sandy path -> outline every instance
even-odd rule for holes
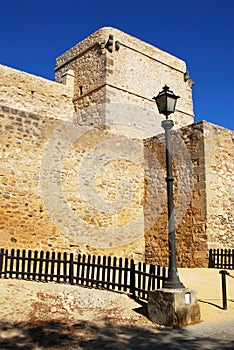
[[[219,327],[220,322],[234,324],[234,278],[228,278],[228,310],[224,311],[220,307],[222,306],[219,271],[208,269],[179,270],[181,279],[186,287],[192,288],[198,291],[203,322],[199,325],[190,326],[178,331],[168,332],[160,330],[146,318],[146,304],[141,305],[126,295],[112,292],[59,284],[0,279],[0,313],[1,317],[0,350],[40,350],[49,349],[53,350],[70,349],[152,349],[170,349],[173,341],[173,348],[184,349],[181,345],[186,337],[190,342],[188,348],[201,349],[199,339],[187,334],[190,330],[204,329],[210,325],[215,325]],[[220,349],[222,341],[215,341],[209,340],[209,349]]]

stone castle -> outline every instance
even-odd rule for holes
[[[234,167],[234,132],[205,121],[194,123],[192,92],[193,83],[188,74],[185,62],[142,41],[111,27],[100,29],[59,57],[56,62],[54,82],[4,66],[0,66],[1,163],[0,173],[1,185],[0,227],[1,233],[1,247],[6,248],[93,253],[103,255],[116,255],[166,266],[168,257],[166,188],[165,179],[165,151],[163,130],[160,125],[162,119],[152,98],[167,84],[179,97],[173,118],[175,126],[172,134],[173,150],[173,163],[175,178],[175,211],[178,267],[207,267],[208,248],[233,248],[234,242],[233,193]]]

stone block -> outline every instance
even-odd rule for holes
[[[150,320],[158,325],[163,326],[170,328],[178,328],[182,327],[186,325],[197,323],[200,321],[200,308],[197,297],[197,292],[193,290],[187,288],[179,289],[169,289],[164,288],[149,292],[148,307],[148,315]]]

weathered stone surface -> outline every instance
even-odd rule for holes
[[[160,91],[165,82],[180,96],[176,112],[173,117],[176,128],[193,123],[193,106],[191,85],[188,80],[184,78],[186,73],[186,66],[185,62],[157,48],[114,28],[106,27],[100,29],[56,59],[56,81],[63,82],[63,75],[70,69],[74,70],[75,78],[74,102],[79,123],[83,109],[89,114],[94,105],[107,105],[102,114],[94,120],[98,124],[105,123],[113,128],[113,124],[121,122],[125,127],[125,123],[134,127],[134,125],[140,126],[148,132],[144,137],[155,136],[155,124],[162,119],[155,107],[155,103],[152,97]],[[107,43],[110,33],[114,38],[114,46],[111,53],[105,48],[101,50],[102,42]],[[121,44],[119,50],[114,49],[116,40]],[[116,106],[121,105],[122,109],[120,114]],[[120,117],[122,112],[127,119]],[[88,118],[87,123],[91,121]],[[146,114],[151,111],[150,115]]]
[[[212,124],[202,121],[177,130],[177,136],[182,143],[172,134],[174,178],[175,214],[178,266],[203,267],[208,267],[208,248],[233,248],[234,244],[233,225],[233,202],[234,198],[233,185],[233,166],[234,155],[233,140],[234,132]],[[152,171],[146,170],[146,185],[145,190],[150,202],[144,209],[145,219],[145,228],[149,219],[153,221],[151,216],[156,215],[155,224],[145,231],[146,249],[146,261],[152,263],[167,264],[168,253],[167,248],[167,219],[166,186],[163,176],[159,172],[155,172],[153,179],[154,187],[152,185]],[[145,147],[154,154],[165,174],[165,153],[162,135],[157,137],[145,140]],[[183,158],[187,158],[191,174],[186,176],[184,164],[179,160]],[[190,185],[188,179],[192,179],[192,189]],[[159,214],[154,209],[156,204]],[[184,147],[184,153],[180,150]]]
[[[11,108],[11,114],[16,109],[23,111],[29,112],[35,115],[50,118],[55,118],[60,120],[73,121],[75,110],[72,100],[74,87],[67,85],[67,86],[30,74],[8,67],[0,65],[0,105],[6,106],[6,108]],[[7,110],[3,111],[7,113]]]
[[[207,215],[206,230],[208,238],[208,244],[209,248],[234,248],[234,186],[234,131],[223,128],[219,126],[208,123],[204,124],[204,142],[206,169],[206,186],[207,208]]]
[[[142,260],[144,256],[143,211],[144,181],[144,173],[141,163],[131,162],[128,157],[135,149],[135,143],[130,143],[128,153],[123,147],[128,140],[119,138],[106,131],[92,130],[76,137],[73,124],[65,124],[60,120],[47,118],[27,112],[23,112],[2,106],[1,111],[2,144],[0,177],[1,213],[0,229],[1,233],[1,246],[7,248],[13,248],[46,250],[117,255]],[[95,147],[102,144],[107,147],[95,151]],[[75,137],[76,142],[66,143],[69,138]],[[127,158],[119,159],[123,151]],[[137,159],[143,159],[143,155],[138,154]],[[121,142],[119,146],[115,146],[117,142]],[[135,226],[130,226],[133,221]]]
[[[200,307],[198,302],[197,295],[196,291],[187,288],[181,289],[170,289],[162,288],[162,289],[149,292],[148,307],[148,311],[149,319],[153,322],[159,325],[171,328],[183,327],[183,326],[196,323],[200,321]]]

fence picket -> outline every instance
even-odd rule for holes
[[[46,253],[45,260],[45,281],[48,282],[49,272],[49,264],[50,252],[47,251]]]
[[[95,272],[96,268],[95,264],[96,260],[96,256],[94,255],[92,256],[91,269],[91,277],[90,286],[92,287],[94,286]]]
[[[146,290],[146,265],[147,264],[143,263],[142,268],[143,268],[143,272],[142,277],[143,278],[142,287],[143,290]],[[142,298],[145,299],[147,298],[148,293],[142,292]]]
[[[121,284],[122,280],[122,258],[119,258],[119,268],[118,283],[118,290],[121,291],[121,287],[122,283]]]
[[[32,251],[30,250],[28,251],[27,264],[27,279],[30,279],[31,277],[31,269],[32,255]]]
[[[49,272],[50,278],[48,279],[52,282],[54,280],[54,276],[55,260],[55,252],[52,252],[51,257],[51,259],[49,263],[49,267],[50,267]]]
[[[96,276],[97,281],[97,285],[96,286],[98,287],[100,283],[100,274],[101,260],[101,256],[98,256],[97,263],[97,278]]]
[[[81,268],[81,280],[82,284],[86,285],[85,284],[85,261],[86,255],[84,254],[82,255]]]
[[[166,273],[167,275],[166,268],[164,267],[162,267],[162,278],[163,276],[161,283],[163,288],[164,285],[165,280],[166,282]]]
[[[217,250],[217,262],[219,266],[218,265],[219,269],[221,265],[222,267],[222,251],[218,249]]]
[[[111,276],[111,256],[108,256],[107,261],[107,274],[106,278],[107,282],[107,288],[108,290],[111,289],[112,286],[111,285],[110,274]]]
[[[148,282],[147,286],[147,290],[151,290],[152,282],[152,265],[150,265],[149,270]]]
[[[230,270],[231,266],[231,249],[228,249],[228,267]]]
[[[220,254],[220,261],[219,259],[220,266],[218,267],[221,267],[223,263],[224,258],[224,254],[223,249],[221,249]]]
[[[22,253],[22,266],[21,264],[22,272],[22,279],[25,279],[25,271],[26,273],[25,269],[26,257],[26,250],[23,250]]]
[[[44,252],[42,251],[40,251],[39,264],[38,277],[39,281],[42,281],[43,271],[43,260]]]
[[[127,290],[128,284],[128,270],[129,272],[128,265],[128,260],[129,259],[125,258],[124,269],[124,284],[123,289],[126,293]]]
[[[57,283],[60,283],[61,277],[61,254],[59,251],[57,254],[57,280],[56,278]]]
[[[5,278],[8,278],[8,248],[5,253],[5,257],[4,268],[5,273],[4,274]]]
[[[80,278],[80,270],[81,262],[80,264],[81,260],[81,254],[78,254],[77,260],[76,263],[76,267],[77,265],[76,270],[76,274],[75,278],[76,284],[79,284]]]
[[[227,254],[226,256],[227,252],[226,248],[223,252],[223,258],[222,262],[226,267],[227,265]]]
[[[231,249],[229,249],[228,252],[228,262],[229,260],[228,264],[228,268],[231,269],[232,267],[232,258]]]
[[[157,266],[156,273],[158,276],[162,276],[161,275],[162,270],[160,266]],[[157,279],[157,284],[156,288],[159,289],[161,287],[161,283],[160,279]]]
[[[214,262],[215,266],[216,266],[218,262],[218,255],[216,249],[214,249]],[[219,266],[217,266],[217,267],[218,267]]]
[[[34,253],[33,264],[32,279],[35,280],[36,280],[37,269],[38,255],[38,251],[35,251]]]
[[[102,272],[101,283],[102,288],[104,288],[106,285],[105,281],[106,283],[105,273],[106,275],[106,256],[103,256],[102,260],[102,264],[101,268]]]
[[[90,284],[90,269],[91,259],[91,255],[88,255],[87,257],[87,261],[85,265],[86,267],[86,271],[85,275],[86,277],[85,276],[86,280],[86,285],[89,286]]]
[[[134,261],[135,260],[131,259],[130,266],[130,292],[133,296],[134,298],[136,294],[135,285],[135,266]]]
[[[15,270],[16,278],[19,278],[20,274],[21,276],[20,265],[20,249],[17,249],[16,254],[16,265]]]
[[[137,273],[138,277],[137,290],[140,297],[141,297],[141,291],[139,290],[141,285],[141,282],[142,278],[141,280],[142,274],[141,275],[142,269],[142,264],[140,261],[138,264],[138,268]]]
[[[213,268],[214,260],[214,255],[212,249],[209,249],[209,259],[208,266],[209,268]]]
[[[151,288],[148,290],[154,290],[156,289],[155,278],[156,273],[156,269],[155,265],[150,264],[152,265],[150,265],[151,279]],[[159,274],[157,269],[157,275],[160,276],[160,272]],[[157,278],[157,282],[159,279],[160,278]]]
[[[0,253],[0,277],[2,277],[3,269],[4,254],[4,250],[5,249],[1,248]]]
[[[14,277],[13,276],[14,260],[14,256],[15,250],[13,249],[11,249],[10,258],[9,256],[10,262],[9,277],[10,278]]]
[[[68,253],[64,252],[63,257],[63,282],[66,283],[67,279],[67,254]]]
[[[117,263],[117,259],[115,256],[113,259],[113,263],[112,278],[112,289],[115,289],[116,287],[116,273],[117,267],[116,269]]]
[[[70,254],[69,273],[69,283],[72,284],[74,283],[74,268],[73,259],[74,261],[73,257],[73,253]]]

